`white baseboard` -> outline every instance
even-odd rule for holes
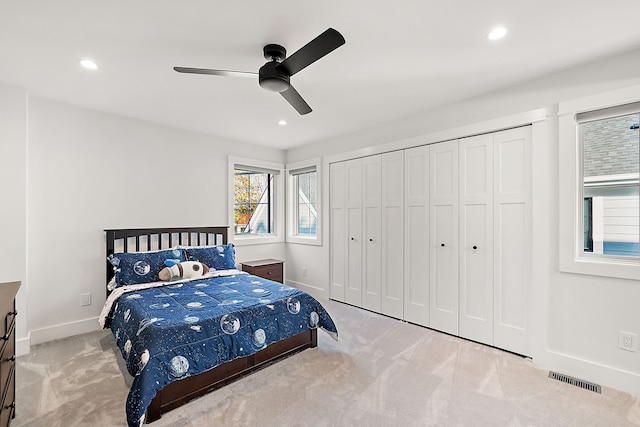
[[[288,285],[304,291],[308,293],[315,298],[321,301],[327,301],[329,298],[327,290],[306,284],[304,283],[291,280],[286,280],[286,284]]]
[[[640,373],[632,372],[598,363],[567,354],[549,350],[547,350],[546,359],[546,367],[538,366],[540,367],[580,379],[625,392],[629,393],[636,396],[640,396]]]
[[[87,319],[68,323],[30,331],[30,345],[34,345],[50,341],[69,337],[95,331],[101,329],[97,317]]]

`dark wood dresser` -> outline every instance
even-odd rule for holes
[[[284,274],[283,273],[283,261],[275,259],[263,259],[265,260],[248,261],[242,263],[242,270],[250,274],[278,282],[283,283]]]
[[[10,425],[13,418],[15,418],[15,369],[16,363],[15,348],[15,332],[17,309],[16,311],[15,298],[20,286],[20,282],[9,282],[7,283],[0,283],[0,371],[0,427],[6,427]]]

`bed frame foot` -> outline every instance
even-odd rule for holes
[[[273,343],[264,349],[255,354],[230,361],[208,371],[171,383],[158,392],[147,409],[145,423],[151,423],[161,418],[162,414],[185,404],[190,401],[238,380],[252,373],[309,348],[317,347],[317,329],[310,329],[304,332],[284,340]]]

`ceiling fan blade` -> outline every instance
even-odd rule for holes
[[[330,28],[324,32],[284,60],[280,65],[286,69],[290,76],[298,72],[344,44],[345,44],[345,39],[337,30]]]
[[[304,115],[309,113],[313,110],[310,107],[297,91],[296,91],[292,85],[288,89],[280,93],[296,110],[300,115]]]
[[[258,73],[251,72],[235,71],[224,70],[208,69],[197,68],[179,67],[174,67],[174,70],[181,73],[203,74],[210,75],[215,75],[236,77],[255,78]]]

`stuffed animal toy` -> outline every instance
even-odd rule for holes
[[[170,281],[198,277],[202,276],[209,271],[209,267],[202,263],[194,261],[185,261],[180,263],[169,262],[165,262],[166,267],[161,270],[158,274],[159,279],[162,281]],[[170,262],[174,260],[166,260]]]

